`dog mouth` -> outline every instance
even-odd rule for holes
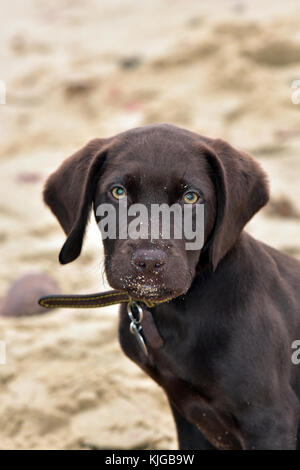
[[[146,300],[163,301],[172,298],[178,295],[173,290],[169,288],[162,282],[159,283],[155,280],[147,279],[143,276],[139,276],[132,278],[128,276],[126,279],[121,279],[122,283],[122,288],[132,297],[137,300],[148,299]]]
[[[136,300],[140,300],[144,299],[161,301],[166,300],[172,297],[173,297],[173,293],[169,290],[162,290],[162,289],[147,285],[139,285],[134,288],[127,289],[128,294]]]

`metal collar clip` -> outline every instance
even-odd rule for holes
[[[136,338],[146,356],[148,356],[148,352],[147,348],[143,334],[143,330],[141,324],[141,323],[143,319],[143,310],[140,304],[135,301],[132,301],[127,304],[127,311],[130,321],[131,321],[130,326],[130,332],[135,335]]]

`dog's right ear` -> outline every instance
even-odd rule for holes
[[[215,186],[217,203],[217,215],[214,228],[202,251],[202,260],[209,263],[214,271],[218,264],[235,243],[244,227],[257,211],[261,209],[268,201],[269,197],[269,192],[267,178],[265,173],[257,161],[244,152],[238,150],[234,148],[226,142],[220,139],[212,139],[208,146],[206,143],[206,155],[207,161],[210,167],[210,173]]]
[[[64,231],[68,237],[60,253],[59,259],[62,264],[69,263],[78,257],[81,251],[82,244],[87,223],[92,204],[94,193],[108,149],[108,139],[94,139],[81,149],[64,161],[61,165],[47,180],[45,185],[43,194],[44,200],[58,220]]]

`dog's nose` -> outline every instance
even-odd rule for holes
[[[132,263],[140,272],[147,273],[152,273],[161,271],[165,267],[167,260],[167,256],[165,252],[159,249],[137,249],[132,256]]]

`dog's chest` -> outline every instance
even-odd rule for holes
[[[212,386],[209,379],[209,374],[206,369],[201,369],[201,362],[197,361],[193,357],[193,351],[186,345],[184,354],[180,353],[176,347],[176,339],[172,340],[164,338],[164,345],[159,348],[152,348],[145,334],[144,338],[149,352],[147,357],[137,338],[129,330],[130,323],[124,310],[121,311],[119,327],[119,338],[121,346],[126,355],[138,365],[154,380],[164,389],[169,399],[183,415],[188,421],[192,421],[215,446],[221,449],[238,448],[239,446],[236,440],[228,428],[221,423],[213,408],[208,402],[206,394],[209,393],[209,387]],[[192,386],[190,379],[191,377],[196,378],[200,386],[196,387]],[[191,414],[189,410],[193,410]]]
[[[119,331],[119,338],[121,346],[126,355],[143,369],[150,375],[166,375],[171,374],[187,380],[186,373],[188,370],[188,376],[196,376],[199,371],[199,362],[197,368],[193,366],[191,361],[193,353],[187,341],[183,351],[179,351],[176,338],[169,339],[165,331],[158,327],[154,319],[152,319],[151,337],[148,330],[142,321],[142,336],[148,352],[148,356],[145,352],[138,336],[133,334],[130,330],[130,321],[124,309],[120,314]]]

